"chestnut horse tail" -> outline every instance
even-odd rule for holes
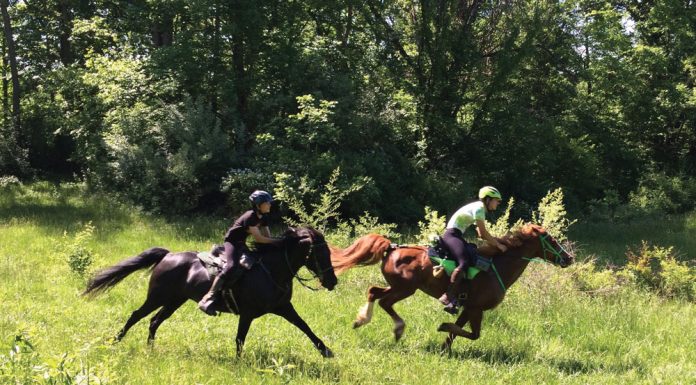
[[[338,274],[357,265],[365,266],[375,264],[381,261],[384,256],[392,249],[390,240],[378,234],[369,234],[360,238],[347,248],[342,250],[331,246],[331,258],[335,273]]]
[[[162,248],[151,248],[134,257],[122,261],[113,266],[107,268],[99,272],[96,276],[91,279],[82,295],[97,295],[116,285],[122,280],[132,273],[138,270],[153,266],[160,262],[170,251]]]

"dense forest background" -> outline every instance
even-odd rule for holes
[[[294,186],[310,201],[334,174],[338,188],[360,191],[346,196],[342,214],[356,217],[366,210],[389,222],[408,223],[422,217],[426,205],[447,213],[473,197],[481,184],[492,184],[514,198],[521,216],[548,191],[562,186],[571,213],[610,216],[636,211],[681,212],[693,209],[696,192],[696,2],[689,0],[448,1],[186,0],[0,0],[3,28],[0,175],[4,181],[39,179],[85,181],[92,190],[114,193],[146,209],[169,214],[238,209],[252,189]]]

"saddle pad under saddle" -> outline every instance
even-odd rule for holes
[[[225,262],[219,257],[214,256],[209,252],[198,252],[197,256],[204,266],[208,272],[211,278],[217,276],[225,265]]]
[[[447,276],[451,276],[452,273],[457,266],[457,262],[442,256],[437,250],[432,247],[428,247],[428,256],[431,262],[435,266],[440,266],[444,269]],[[475,267],[469,267],[467,270],[467,279],[471,280],[476,277],[476,276],[481,270]]]

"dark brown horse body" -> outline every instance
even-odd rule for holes
[[[404,331],[405,323],[393,308],[394,304],[412,295],[418,290],[438,299],[446,290],[450,282],[446,275],[435,277],[433,273],[433,266],[427,254],[427,247],[413,246],[393,248],[389,240],[379,235],[371,234],[359,239],[344,250],[332,248],[332,261],[335,270],[339,273],[357,265],[369,265],[382,261],[381,272],[390,286],[385,288],[373,286],[368,289],[368,303],[361,308],[354,323],[354,329],[370,322],[375,301],[379,299],[379,304],[391,317],[394,322],[394,337],[399,341]],[[536,225],[527,225],[517,232],[499,240],[508,246],[508,251],[501,254],[495,249],[485,246],[479,248],[479,254],[492,258],[492,266],[489,272],[479,273],[469,284],[468,295],[462,306],[462,311],[455,323],[442,323],[438,330],[450,332],[442,348],[449,349],[455,337],[460,336],[475,340],[480,336],[481,323],[484,311],[495,307],[502,302],[506,291],[521,275],[532,258],[539,258],[563,267],[570,265],[573,259],[544,229]],[[471,331],[467,332],[461,328],[469,321]]]
[[[296,230],[292,229],[286,233],[282,248],[269,247],[262,255],[261,261],[248,270],[232,287],[240,315],[236,340],[238,356],[241,352],[250,325],[254,319],[268,313],[272,313],[281,316],[304,332],[324,357],[332,357],[332,352],[312,331],[296,311],[291,302],[293,278],[301,267],[305,266],[313,272],[327,289],[332,290],[337,282],[330,260],[330,252],[322,234],[310,227]],[[158,327],[188,300],[199,301],[209,289],[212,282],[208,273],[194,252],[169,253],[167,249],[153,248],[101,271],[89,283],[84,294],[97,294],[112,287],[134,271],[153,266],[147,297],[144,304],[132,314],[115,339],[120,341],[132,326],[155,310],[160,309],[150,321],[148,342],[153,342]]]

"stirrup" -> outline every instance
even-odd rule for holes
[[[203,298],[198,304],[199,309],[205,313],[211,316],[215,316],[219,314],[218,313],[214,308],[214,304],[217,299],[217,293],[215,293],[215,294],[211,296],[204,303]]]
[[[451,301],[450,303],[446,305],[443,309],[444,311],[450,314],[455,315],[458,313],[458,307],[455,301]]]

